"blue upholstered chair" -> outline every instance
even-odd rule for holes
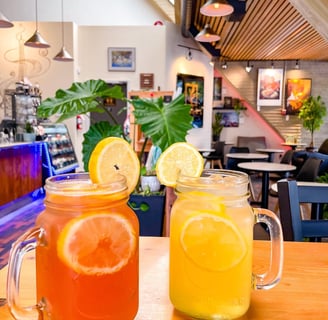
[[[309,238],[313,241],[321,241],[321,238],[328,237],[328,220],[323,220],[323,213],[326,206],[327,209],[328,197],[328,184],[313,182],[298,182],[294,180],[282,180],[278,182],[278,192],[280,215],[281,222],[284,236],[284,240],[291,241],[304,241],[305,238]],[[311,220],[303,220],[301,214],[301,204],[305,203],[311,204]]]

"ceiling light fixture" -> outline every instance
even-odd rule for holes
[[[209,24],[206,24],[203,30],[196,35],[195,40],[201,42],[214,42],[220,40],[220,36],[214,33],[215,32],[211,29]]]
[[[42,38],[42,37],[38,30],[38,13],[37,4],[37,0],[35,0],[36,18],[36,29],[34,33],[24,44],[27,46],[35,48],[47,48],[51,46]]]
[[[295,66],[294,69],[299,70],[300,69],[299,60],[296,60]]]
[[[2,12],[0,12],[0,28],[9,28],[14,26],[14,24],[6,18]]]
[[[234,10],[234,7],[221,1],[215,0],[209,0],[200,8],[200,12],[204,15],[213,17],[224,16],[230,15]]]
[[[62,47],[61,49],[53,59],[56,61],[67,62],[73,61],[74,60],[70,54],[68,52],[65,47],[64,43],[64,11],[63,0],[61,0],[61,22],[62,40]]]
[[[210,61],[209,63],[213,68],[215,65],[215,63],[219,61],[219,57],[217,56],[213,56]]]
[[[271,64],[271,68],[274,69],[274,62],[272,60]]]
[[[247,66],[245,68],[246,72],[249,72],[247,73],[251,72],[252,68],[253,70],[253,66],[252,64],[251,66],[249,61],[247,61]]]
[[[185,57],[187,59],[185,60],[191,61],[193,57],[192,54],[191,50],[192,49],[188,48],[188,51]]]
[[[227,69],[228,67],[227,62],[224,60],[222,65],[221,66],[222,69]]]

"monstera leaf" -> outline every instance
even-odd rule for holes
[[[192,128],[192,118],[190,115],[190,105],[184,104],[184,95],[182,94],[168,104],[164,103],[163,98],[153,99],[144,99],[136,98],[129,100],[124,97],[121,87],[117,86],[110,88],[106,82],[102,80],[89,80],[83,83],[73,83],[69,89],[65,90],[61,89],[57,90],[55,97],[44,100],[38,108],[37,115],[41,118],[47,118],[53,115],[59,115],[57,123],[77,115],[92,112],[107,112],[113,123],[102,121],[92,125],[87,133],[84,134],[83,149],[82,148],[84,167],[88,171],[88,164],[91,153],[98,142],[102,139],[111,136],[124,137],[123,128],[117,124],[115,117],[105,108],[103,103],[105,98],[109,97],[123,100],[132,104],[134,108],[135,122],[141,126],[141,130],[145,136],[151,138],[153,144],[160,147],[163,152],[167,147],[176,142],[181,142],[186,140],[187,131]]]
[[[75,82],[68,90],[58,89],[54,98],[48,98],[42,102],[38,108],[37,113],[39,118],[47,118],[53,115],[61,115],[56,122],[61,122],[72,117],[90,112],[105,112],[105,109],[101,107],[104,98],[109,97],[120,99],[124,98],[121,88],[117,86],[110,88],[106,82],[102,80],[89,80],[83,83]]]
[[[151,138],[153,144],[159,147],[163,151],[173,143],[186,141],[187,131],[192,128],[192,118],[190,114],[190,106],[184,103],[185,96],[182,94],[168,104],[164,104],[162,97],[155,99],[141,99],[137,98],[130,101],[134,107],[135,122],[141,126],[141,130],[145,135],[147,137]]]

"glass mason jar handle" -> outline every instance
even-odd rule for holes
[[[282,272],[283,264],[283,235],[281,225],[279,220],[277,216],[271,211],[266,209],[260,208],[252,208],[255,216],[255,223],[264,223],[267,227],[270,235],[271,243],[271,250],[269,270],[263,274],[254,274],[253,276],[255,281],[254,285],[255,289],[270,289],[276,285],[280,280]]]
[[[40,308],[36,305],[27,307],[23,307],[19,305],[19,298],[20,276],[23,259],[25,255],[29,252],[33,250],[42,242],[43,234],[43,230],[38,227],[29,230],[16,241],[13,245],[11,250],[8,264],[7,287],[7,298],[8,306],[12,315],[13,315],[15,319],[21,319],[38,320],[39,316]]]

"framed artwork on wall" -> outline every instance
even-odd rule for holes
[[[222,119],[221,124],[225,127],[239,127],[239,114],[233,111],[229,112],[222,112]]]
[[[258,79],[257,102],[257,106],[282,106],[282,97],[283,93],[282,89],[283,83],[283,77],[284,69],[274,68],[270,68],[266,69],[258,69]]]
[[[177,93],[184,93],[185,97],[185,103],[191,105],[190,113],[193,118],[192,124],[194,128],[199,128],[203,127],[203,110],[204,84],[204,77],[192,75],[184,74],[177,74]]]
[[[286,86],[286,114],[298,114],[300,110],[303,105],[303,101],[311,96],[311,91],[312,79],[308,78],[301,78],[299,79],[287,79]]]
[[[213,107],[215,107],[219,106],[222,99],[222,78],[220,77],[214,77],[213,82]]]
[[[108,49],[108,67],[109,71],[135,71],[135,68],[136,52],[135,48],[123,48],[111,47],[109,48]]]

